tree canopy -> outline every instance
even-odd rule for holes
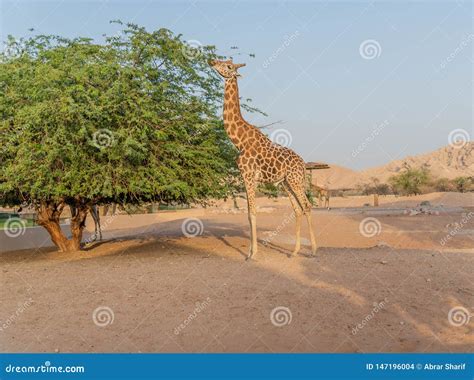
[[[395,193],[406,195],[416,194],[421,194],[423,186],[427,185],[430,181],[430,174],[428,169],[423,167],[418,169],[410,168],[405,168],[404,171],[397,175],[392,176],[389,178],[389,182],[391,185]]]

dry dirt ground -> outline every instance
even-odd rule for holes
[[[333,199],[333,210],[313,210],[316,234],[320,247],[315,257],[309,256],[307,228],[304,224],[302,254],[294,259],[286,256],[292,250],[294,225],[287,200],[259,199],[258,229],[260,250],[256,261],[244,262],[248,244],[247,215],[224,202],[213,208],[130,216],[122,215],[102,219],[105,241],[79,253],[63,254],[50,249],[8,252],[0,255],[0,351],[27,352],[437,352],[472,352],[474,348],[474,289],[473,285],[474,259],[473,245],[474,211],[472,194],[431,194],[423,197],[381,198],[381,208],[350,208],[369,202],[370,198]],[[424,199],[443,208],[438,215],[409,215],[399,211],[415,205]]]

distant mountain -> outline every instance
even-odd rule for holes
[[[369,182],[373,177],[377,178],[381,183],[386,182],[390,176],[398,174],[404,167],[416,168],[427,167],[434,177],[452,179],[459,176],[474,176],[474,142],[468,142],[465,146],[458,148],[451,146],[447,146],[439,149],[432,152],[415,156],[409,156],[403,159],[393,161],[385,165],[358,172],[350,169],[335,165],[329,164],[331,168],[326,170],[318,170],[314,172],[313,178],[313,182],[321,186],[332,189],[351,188],[355,188],[357,184],[361,184]]]
[[[329,164],[330,169],[317,170],[313,171],[313,183],[319,186],[331,189],[353,188],[355,187],[354,182],[358,183],[360,180],[360,173],[351,169],[337,165]]]

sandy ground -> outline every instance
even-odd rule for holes
[[[404,198],[382,197],[380,208],[353,208],[370,202],[370,198],[332,199],[332,210],[313,209],[314,227],[320,248],[314,258],[309,255],[307,227],[303,224],[303,250],[297,258],[287,258],[294,241],[294,224],[288,200],[259,199],[258,231],[260,244],[257,261],[244,261],[248,246],[247,216],[244,211],[235,211],[229,203],[219,203],[216,207],[132,216],[122,215],[102,218],[105,241],[78,253],[60,254],[51,249],[14,251],[0,255],[0,351],[27,352],[424,352],[472,352],[474,348],[474,290],[472,276],[474,269],[473,241],[474,211],[472,194],[429,194],[424,196]],[[440,215],[410,215],[402,213],[422,200],[430,200]]]

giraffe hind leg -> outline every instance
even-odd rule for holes
[[[312,250],[312,254],[315,254],[317,250],[317,245],[314,233],[312,226],[311,204],[309,200],[306,195],[305,190],[304,182],[298,183],[299,182],[294,182],[287,180],[287,185],[297,201],[306,217],[308,225]]]
[[[300,238],[301,222],[301,218],[303,211],[298,201],[289,187],[287,183],[284,183],[283,186],[287,193],[291,203],[295,216],[296,232],[296,236],[295,247],[291,255],[292,256],[296,256],[298,253],[300,249]]]

